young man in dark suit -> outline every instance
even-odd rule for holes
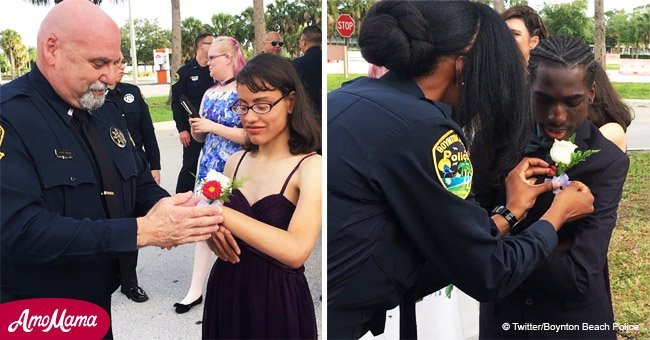
[[[531,53],[529,69],[531,78],[531,107],[537,130],[537,138],[531,145],[528,156],[549,159],[549,149],[555,140],[568,140],[575,134],[574,143],[579,150],[600,150],[566,171],[570,180],[579,180],[590,188],[595,198],[592,215],[565,224],[558,234],[559,243],[545,264],[532,273],[512,294],[496,302],[482,303],[480,314],[480,339],[507,338],[561,338],[616,339],[611,299],[609,295],[609,280],[606,270],[608,246],[617,217],[617,210],[629,165],[629,158],[614,144],[604,137],[597,128],[587,120],[588,106],[594,99],[596,63],[589,47],[574,38],[562,37],[551,37],[541,42]],[[525,219],[513,230],[522,229],[538,219],[552,203],[554,193],[541,194]]]

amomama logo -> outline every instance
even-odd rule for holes
[[[40,299],[29,299],[0,304],[0,339],[18,339],[101,339],[107,332],[110,324],[110,320],[107,312],[99,306],[86,301],[58,298],[42,298]]]

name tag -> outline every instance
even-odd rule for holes
[[[61,150],[55,149],[54,152],[56,157],[63,160],[67,160],[74,159],[74,154],[72,151],[66,150]]]

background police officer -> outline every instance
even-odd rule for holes
[[[196,109],[199,110],[202,98],[207,89],[214,85],[208,66],[208,59],[207,54],[213,39],[213,34],[206,33],[196,36],[194,48],[196,49],[195,58],[189,61],[177,70],[177,79],[172,86],[172,107],[173,115],[179,135],[180,142],[183,146],[183,163],[178,178],[176,189],[177,193],[194,190],[195,179],[194,175],[196,172],[199,155],[203,144],[198,142],[191,137],[188,113],[183,108],[180,103],[181,96],[185,95]]]
[[[134,144],[137,151],[143,153],[146,159],[152,175],[158,185],[160,181],[160,153],[149,109],[138,87],[134,85],[121,82],[126,64],[122,54],[122,60],[119,66],[116,86],[110,86],[106,98],[110,105],[115,105],[126,121],[130,137]],[[138,251],[134,253],[120,256],[121,292],[135,302],[143,302],[149,299],[146,293],[139,285],[136,271],[138,255]],[[133,72],[137,72],[136,67]]]
[[[0,94],[1,167],[0,180],[0,236],[1,240],[0,301],[5,302],[29,298],[50,297],[81,299],[100,305],[110,314],[111,296],[119,284],[117,256],[145,246],[173,247],[180,244],[205,240],[218,229],[216,225],[223,220],[215,207],[196,207],[197,200],[189,193],[170,196],[154,182],[143,158],[128,141],[127,124],[111,104],[103,106],[107,85],[116,83],[118,65],[121,61],[119,28],[99,7],[85,0],[67,0],[53,7],[42,22],[38,35],[36,65],[29,73],[2,87]]]

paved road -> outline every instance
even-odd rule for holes
[[[139,261],[137,270],[139,282],[151,299],[143,303],[133,303],[118,291],[113,296],[113,305],[112,309],[114,334],[116,339],[200,339],[203,304],[193,308],[189,313],[179,315],[174,312],[173,304],[183,298],[189,285],[194,251],[194,245],[182,245],[170,251],[150,247],[140,250]],[[182,151],[173,122],[156,123],[156,133],[161,151],[162,161],[162,186],[171,193],[175,190],[176,178],[181,167]],[[319,331],[321,328],[321,303],[319,299],[321,292],[321,246],[320,241],[304,267],[310,287],[315,306]],[[147,89],[146,92],[154,92],[165,86],[155,85],[153,89]],[[143,92],[147,86],[143,86]]]

